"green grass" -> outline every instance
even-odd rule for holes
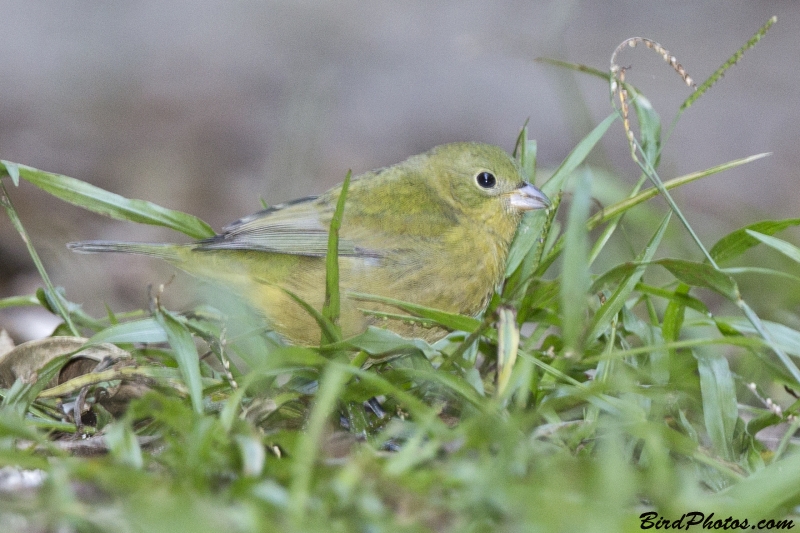
[[[583,162],[603,136],[621,134],[616,111],[582,140],[542,187],[556,204],[552,211],[527,214],[511,250],[505,280],[483,317],[465,317],[393,301],[399,315],[452,329],[454,333],[434,345],[375,328],[348,340],[339,333],[336,230],[331,231],[326,307],[316,316],[326,333],[318,349],[283,346],[250,315],[203,306],[186,312],[164,309],[156,299],[152,309],[102,317],[89,317],[52,285],[2,182],[2,205],[27,244],[44,283],[39,293],[0,300],[0,307],[41,305],[65,320],[54,334],[86,337],[101,361],[114,343],[130,356],[103,362],[94,372],[76,371],[57,385],[48,383],[69,361],[76,348],[44,340],[26,355],[36,376],[3,384],[0,411],[0,465],[43,470],[47,478],[39,490],[0,497],[0,524],[49,530],[186,532],[247,531],[638,531],[663,517],[684,525],[698,519],[758,522],[796,517],[800,500],[800,456],[797,451],[800,331],[760,317],[740,294],[739,283],[779,278],[796,288],[800,249],[774,235],[800,223],[800,219],[752,222],[707,247],[694,237],[703,260],[664,256],[666,237],[676,225],[692,226],[674,202],[667,211],[647,204],[648,199],[690,182],[758,159],[759,154],[665,181],[656,172],[662,147],[661,120],[630,85],[627,92],[640,132],[631,143],[642,177],[612,204],[594,209],[592,187],[600,173]],[[129,200],[74,179],[2,161],[11,184],[23,179],[66,201],[122,220],[166,226],[198,239],[211,231],[200,219],[137,200]],[[783,271],[766,262],[753,266],[741,262],[744,253],[756,247],[783,255],[792,267]],[[522,130],[516,154],[534,180],[536,146]],[[59,406],[76,399],[87,408],[78,421]],[[130,400],[125,387],[147,387],[145,396]],[[73,452],[79,443],[99,453],[87,456]],[[116,394],[127,410],[107,399]],[[768,447],[764,433],[777,437]]]

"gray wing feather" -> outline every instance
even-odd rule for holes
[[[317,197],[309,197],[274,206],[244,218],[224,228],[224,233],[210,239],[198,242],[195,249],[200,250],[251,250],[317,257],[326,256],[328,245],[328,229],[333,209]],[[345,238],[339,238],[339,255],[353,257],[381,257],[380,253],[360,247],[354,242]]]

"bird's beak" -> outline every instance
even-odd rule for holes
[[[509,204],[513,209],[524,211],[551,207],[551,202],[547,196],[540,190],[531,184],[526,183],[508,194]]]

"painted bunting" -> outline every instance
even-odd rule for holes
[[[347,297],[349,292],[370,293],[474,317],[485,309],[496,286],[502,281],[509,247],[524,211],[548,207],[551,203],[542,192],[524,180],[518,163],[500,148],[478,143],[454,143],[437,147],[395,165],[353,177],[346,197],[339,243],[341,310],[340,323],[344,337],[360,333],[369,325],[383,326],[404,336],[436,341],[448,332],[402,320],[379,318],[360,309],[397,313],[397,308]],[[135,253],[159,257],[196,276],[227,285],[264,316],[272,328],[293,344],[318,345],[322,336],[316,320],[288,294],[292,293],[320,311],[325,297],[325,261],[329,228],[341,189],[340,185],[322,194],[277,205],[236,221],[215,237],[189,244],[161,244],[90,241],[69,244],[74,251]]]

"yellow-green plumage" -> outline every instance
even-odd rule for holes
[[[406,336],[417,336],[433,342],[447,333],[439,328],[426,328],[397,320],[385,321],[364,313],[359,308],[394,312],[398,310],[346,297],[348,292],[371,293],[465,315],[476,315],[484,309],[496,285],[501,281],[509,246],[524,211],[549,205],[545,195],[525,182],[517,162],[497,147],[473,143],[445,144],[398,164],[353,178],[347,195],[340,235],[339,256],[342,330],[345,336],[357,334],[373,323]],[[161,257],[193,275],[223,283],[233,289],[264,315],[273,328],[293,343],[308,345],[320,343],[320,330],[314,318],[292,299],[287,290],[320,310],[325,296],[325,257],[330,223],[342,186],[338,186],[320,196],[303,199],[268,209],[236,222],[215,238],[186,245],[90,242],[71,245],[78,251],[110,251],[140,253]]]

